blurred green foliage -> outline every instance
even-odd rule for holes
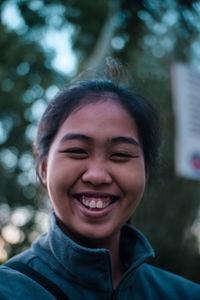
[[[25,234],[12,246],[2,237],[0,241],[0,246],[11,256],[29,246],[31,242],[43,229],[43,221],[47,210],[45,202],[34,186],[35,178],[33,170],[33,160],[31,154],[31,145],[39,115],[38,110],[42,110],[51,97],[51,92],[47,94],[47,90],[51,91],[50,87],[62,87],[71,77],[56,72],[52,67],[53,52],[43,48],[40,43],[46,32],[52,28],[60,30],[64,27],[73,26],[73,33],[71,39],[72,46],[78,61],[78,72],[88,67],[95,67],[104,64],[105,56],[111,55],[120,60],[124,66],[124,71],[121,76],[122,82],[126,82],[147,97],[158,109],[161,120],[163,135],[162,153],[161,162],[162,170],[158,177],[147,188],[143,201],[133,217],[133,224],[145,233],[155,249],[157,256],[153,263],[194,280],[200,282],[200,261],[198,240],[191,231],[199,221],[198,217],[200,191],[199,182],[177,177],[174,171],[174,120],[170,86],[170,65],[175,61],[183,61],[200,70],[199,60],[200,16],[200,1],[174,0],[161,1],[151,0],[136,1],[126,0],[98,0],[94,2],[89,0],[59,0],[55,1],[41,0],[20,0],[15,2],[24,24],[20,30],[9,29],[1,21],[0,30],[0,43],[1,47],[0,66],[0,157],[0,224],[3,232],[8,224],[13,223]],[[24,209],[24,214],[28,216],[21,224],[16,217],[20,207]],[[2,13],[8,1],[3,0],[0,5],[0,10]]]

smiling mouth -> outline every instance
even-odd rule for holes
[[[87,208],[91,209],[95,209],[99,210],[107,207],[119,199],[119,197],[110,195],[106,195],[88,194],[77,194],[72,196],[77,200],[84,206]]]

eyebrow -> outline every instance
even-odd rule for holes
[[[111,142],[115,144],[120,143],[132,144],[133,145],[140,146],[139,142],[135,139],[131,137],[121,136],[117,137],[113,138],[112,137]]]
[[[82,140],[88,142],[92,142],[93,139],[92,138],[88,136],[83,134],[73,133],[69,133],[65,135],[61,138],[61,142],[64,142],[70,140]]]
[[[64,142],[70,140],[81,140],[86,142],[90,142],[90,144],[93,140],[93,138],[83,134],[75,133],[68,133],[61,138],[61,142]],[[139,142],[135,139],[131,137],[122,136],[118,136],[111,139],[111,143],[115,144],[122,143],[136,145],[136,146],[140,146]]]

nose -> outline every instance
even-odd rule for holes
[[[89,183],[93,185],[93,186],[97,186],[105,184],[111,184],[112,180],[112,178],[105,166],[104,163],[100,162],[93,162],[88,166],[86,171],[83,173],[82,177],[82,181],[85,183]]]

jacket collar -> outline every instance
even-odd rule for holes
[[[79,284],[88,288],[94,288],[97,290],[101,290],[112,291],[113,287],[112,278],[111,257],[109,251],[105,249],[92,249],[81,246],[73,241],[67,236],[65,235],[56,223],[56,219],[54,214],[52,214],[49,223],[49,230],[47,234],[40,237],[35,246],[35,251],[42,249],[49,254],[40,256],[53,269],[58,272],[74,281],[79,283]],[[127,267],[127,270],[123,277],[127,274],[133,273],[140,265],[150,257],[154,256],[154,252],[147,240],[138,230],[129,225],[125,225],[122,230],[120,248],[122,258]]]

